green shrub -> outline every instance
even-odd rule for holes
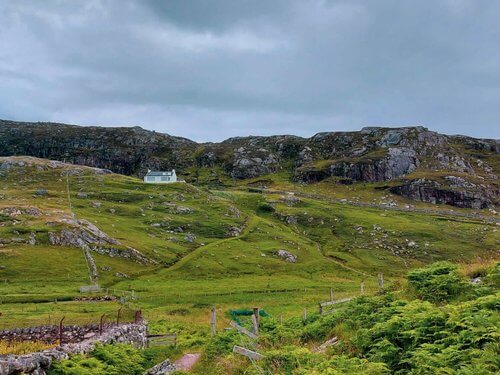
[[[465,284],[460,277],[458,273],[457,266],[451,263],[445,262],[438,262],[424,268],[414,270],[408,273],[407,278],[410,286],[416,293],[419,298],[433,302],[438,303],[449,301],[464,292],[466,288]]]
[[[215,336],[208,344],[205,350],[205,356],[209,359],[213,359],[219,356],[231,353],[234,345],[237,345],[240,337],[238,332],[234,330],[223,332]]]
[[[390,374],[390,371],[387,366],[383,363],[370,362],[366,359],[352,358],[345,356],[334,356],[331,360],[323,362],[316,366],[313,371],[307,373],[311,375],[344,375],[348,374],[379,375],[383,375]]]
[[[494,267],[490,270],[489,271],[484,280],[485,283],[492,286],[493,287],[497,290],[500,289],[500,263],[497,262]]]
[[[76,355],[67,360],[55,362],[49,372],[50,375],[137,375],[142,374],[145,370],[144,366],[146,359],[144,355],[140,350],[125,344],[116,344],[114,345],[97,345],[89,356],[80,355]]]
[[[292,374],[298,369],[303,368],[311,367],[315,362],[316,355],[312,353],[307,349],[293,346],[286,346],[279,350],[267,351],[264,362],[264,366],[270,373],[277,374],[277,373]]]
[[[108,374],[108,370],[113,370],[109,366],[94,358],[90,358],[82,355],[76,355],[67,360],[59,361],[53,363],[51,368],[49,371],[49,375],[104,375]]]
[[[145,360],[143,353],[139,350],[129,345],[121,344],[117,344],[113,345],[99,345],[92,351],[92,356],[114,368],[116,372],[109,372],[109,374],[125,375],[126,374],[142,374],[144,370],[142,365]]]

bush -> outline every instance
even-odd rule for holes
[[[89,358],[85,356],[81,355],[74,355],[71,359],[55,362],[53,363],[51,368],[48,373],[51,375],[104,375],[108,373],[109,366],[105,364],[94,358]]]
[[[322,363],[315,367],[313,371],[309,372],[310,375],[338,375],[353,374],[376,375],[383,375],[390,374],[388,367],[383,363],[370,362],[366,359],[352,358],[345,356],[335,356],[330,360]]]
[[[92,354],[92,356],[105,363],[115,368],[115,372],[109,372],[109,374],[115,374],[119,375],[124,374],[141,374],[145,369],[141,366],[145,361],[143,353],[137,349],[129,345],[121,344],[117,344],[113,345],[97,345]]]
[[[267,352],[264,363],[265,368],[271,373],[275,374],[279,373],[290,374],[295,373],[295,370],[310,366],[314,364],[314,359],[318,356],[312,353],[307,349],[291,346],[286,346],[281,349]]]
[[[55,362],[49,372],[50,375],[137,375],[142,374],[145,370],[144,366],[146,359],[141,351],[129,345],[123,344],[116,344],[114,345],[98,345],[93,351],[90,356],[76,355],[67,360]]]
[[[437,262],[425,268],[417,269],[409,272],[407,278],[410,286],[416,293],[419,298],[436,303],[440,303],[449,301],[462,293],[466,290],[466,285],[461,279],[459,275],[457,266],[447,262]]]
[[[234,345],[238,344],[239,340],[239,334],[235,331],[225,331],[215,336],[208,344],[205,350],[205,356],[209,359],[213,359],[219,356],[231,353]]]

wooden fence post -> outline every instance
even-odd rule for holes
[[[265,357],[261,354],[257,352],[235,345],[234,344],[233,351],[235,353],[237,353],[245,356],[251,359],[252,360],[260,360],[264,358]]]
[[[364,295],[365,289],[364,290],[365,286],[364,281],[362,281],[360,287],[361,295]]]
[[[102,336],[103,332],[104,320],[104,318],[106,314],[102,314],[100,318],[99,331],[99,336]]]
[[[378,275],[378,280],[379,290],[382,291],[383,289],[383,276],[382,272],[379,272]]]
[[[256,335],[260,334],[259,333],[259,329],[260,319],[259,314],[260,316],[260,310],[258,307],[254,307],[256,308],[253,308],[252,322],[253,322],[253,330]]]
[[[333,288],[330,288],[330,302],[333,302],[334,301]]]
[[[65,319],[65,317],[64,317],[60,320],[59,327],[59,345],[62,346],[63,344],[63,328],[64,330],[63,322]]]
[[[137,324],[141,321],[142,321],[142,311],[140,310],[136,310],[135,312],[134,319],[134,323]]]
[[[319,310],[318,308],[319,315],[322,315],[323,311],[323,307],[320,301],[318,304],[319,306]]]
[[[118,327],[120,319],[121,315],[122,307],[120,307],[117,312],[116,326],[117,325]]]
[[[249,337],[253,339],[257,339],[258,337],[257,335],[252,332],[249,331],[245,328],[232,321],[230,322],[230,326],[234,328],[239,332],[244,334]]]
[[[216,310],[215,306],[211,308],[211,316],[210,321],[211,333],[211,337],[215,336],[216,332]]]

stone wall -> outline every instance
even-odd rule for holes
[[[38,326],[40,327],[20,328],[0,331],[0,340],[5,341],[41,341],[50,344],[57,343],[60,337],[58,326]],[[64,326],[63,331],[63,343],[73,343],[80,342],[98,335],[99,331],[99,325],[95,324],[91,325],[79,326],[74,325],[70,326]],[[112,325],[106,325],[103,330],[108,330],[112,328]]]
[[[147,326],[145,322],[137,324],[126,324],[113,327],[104,332],[102,336],[94,335],[94,337],[75,343],[71,343],[65,344],[59,347],[25,355],[8,355],[0,356],[0,375],[18,375],[23,374],[44,375],[54,360],[68,359],[71,354],[79,354],[91,352],[97,343],[109,344],[118,343],[127,343],[142,348],[146,346],[147,342]]]

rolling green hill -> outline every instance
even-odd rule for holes
[[[399,290],[408,271],[438,261],[446,260],[463,265],[488,263],[499,258],[498,217],[494,211],[458,208],[411,201],[379,187],[381,182],[347,185],[328,180],[306,185],[292,182],[287,171],[234,182],[224,187],[178,183],[166,185],[149,185],[134,177],[115,174],[105,170],[28,157],[7,157],[0,161],[0,328],[46,324],[64,316],[69,323],[97,322],[101,314],[108,313],[111,319],[121,305],[118,300],[97,302],[81,300],[80,286],[96,283],[106,292],[119,297],[133,293],[138,298],[124,302],[127,307],[142,309],[154,332],[176,331],[186,348],[198,348],[206,342],[209,330],[209,307],[217,306],[219,331],[228,326],[228,310],[259,306],[275,318],[296,319],[306,309],[310,314],[316,312],[318,303],[329,299],[331,287],[336,299],[360,295],[360,283],[364,283],[366,295],[378,293],[378,273],[383,273],[386,290]]]
[[[399,211],[385,204],[401,198],[382,192],[359,196],[358,191],[334,184],[294,185],[272,175],[268,176],[268,189],[255,188],[255,181],[248,180],[223,190],[211,190],[186,183],[166,185],[146,185],[140,180],[95,169],[39,159],[22,157],[1,159],[0,221],[0,276],[3,302],[69,298],[78,295],[78,286],[90,284],[82,243],[88,248],[97,268],[96,282],[106,288],[135,289],[145,301],[159,295],[169,303],[176,304],[179,299],[196,302],[201,294],[205,303],[218,303],[217,293],[230,292],[237,295],[252,291],[309,288],[286,297],[290,305],[313,303],[332,286],[340,294],[352,294],[358,291],[361,280],[365,280],[368,288],[375,288],[377,273],[383,272],[388,282],[395,281],[413,267],[443,259],[461,262],[497,256],[498,246],[497,218],[485,210],[477,218],[472,210],[448,210],[423,204]],[[292,263],[277,254],[281,250],[296,257]],[[92,233],[88,223],[93,224],[100,233]],[[219,297],[228,302],[235,298]]]

